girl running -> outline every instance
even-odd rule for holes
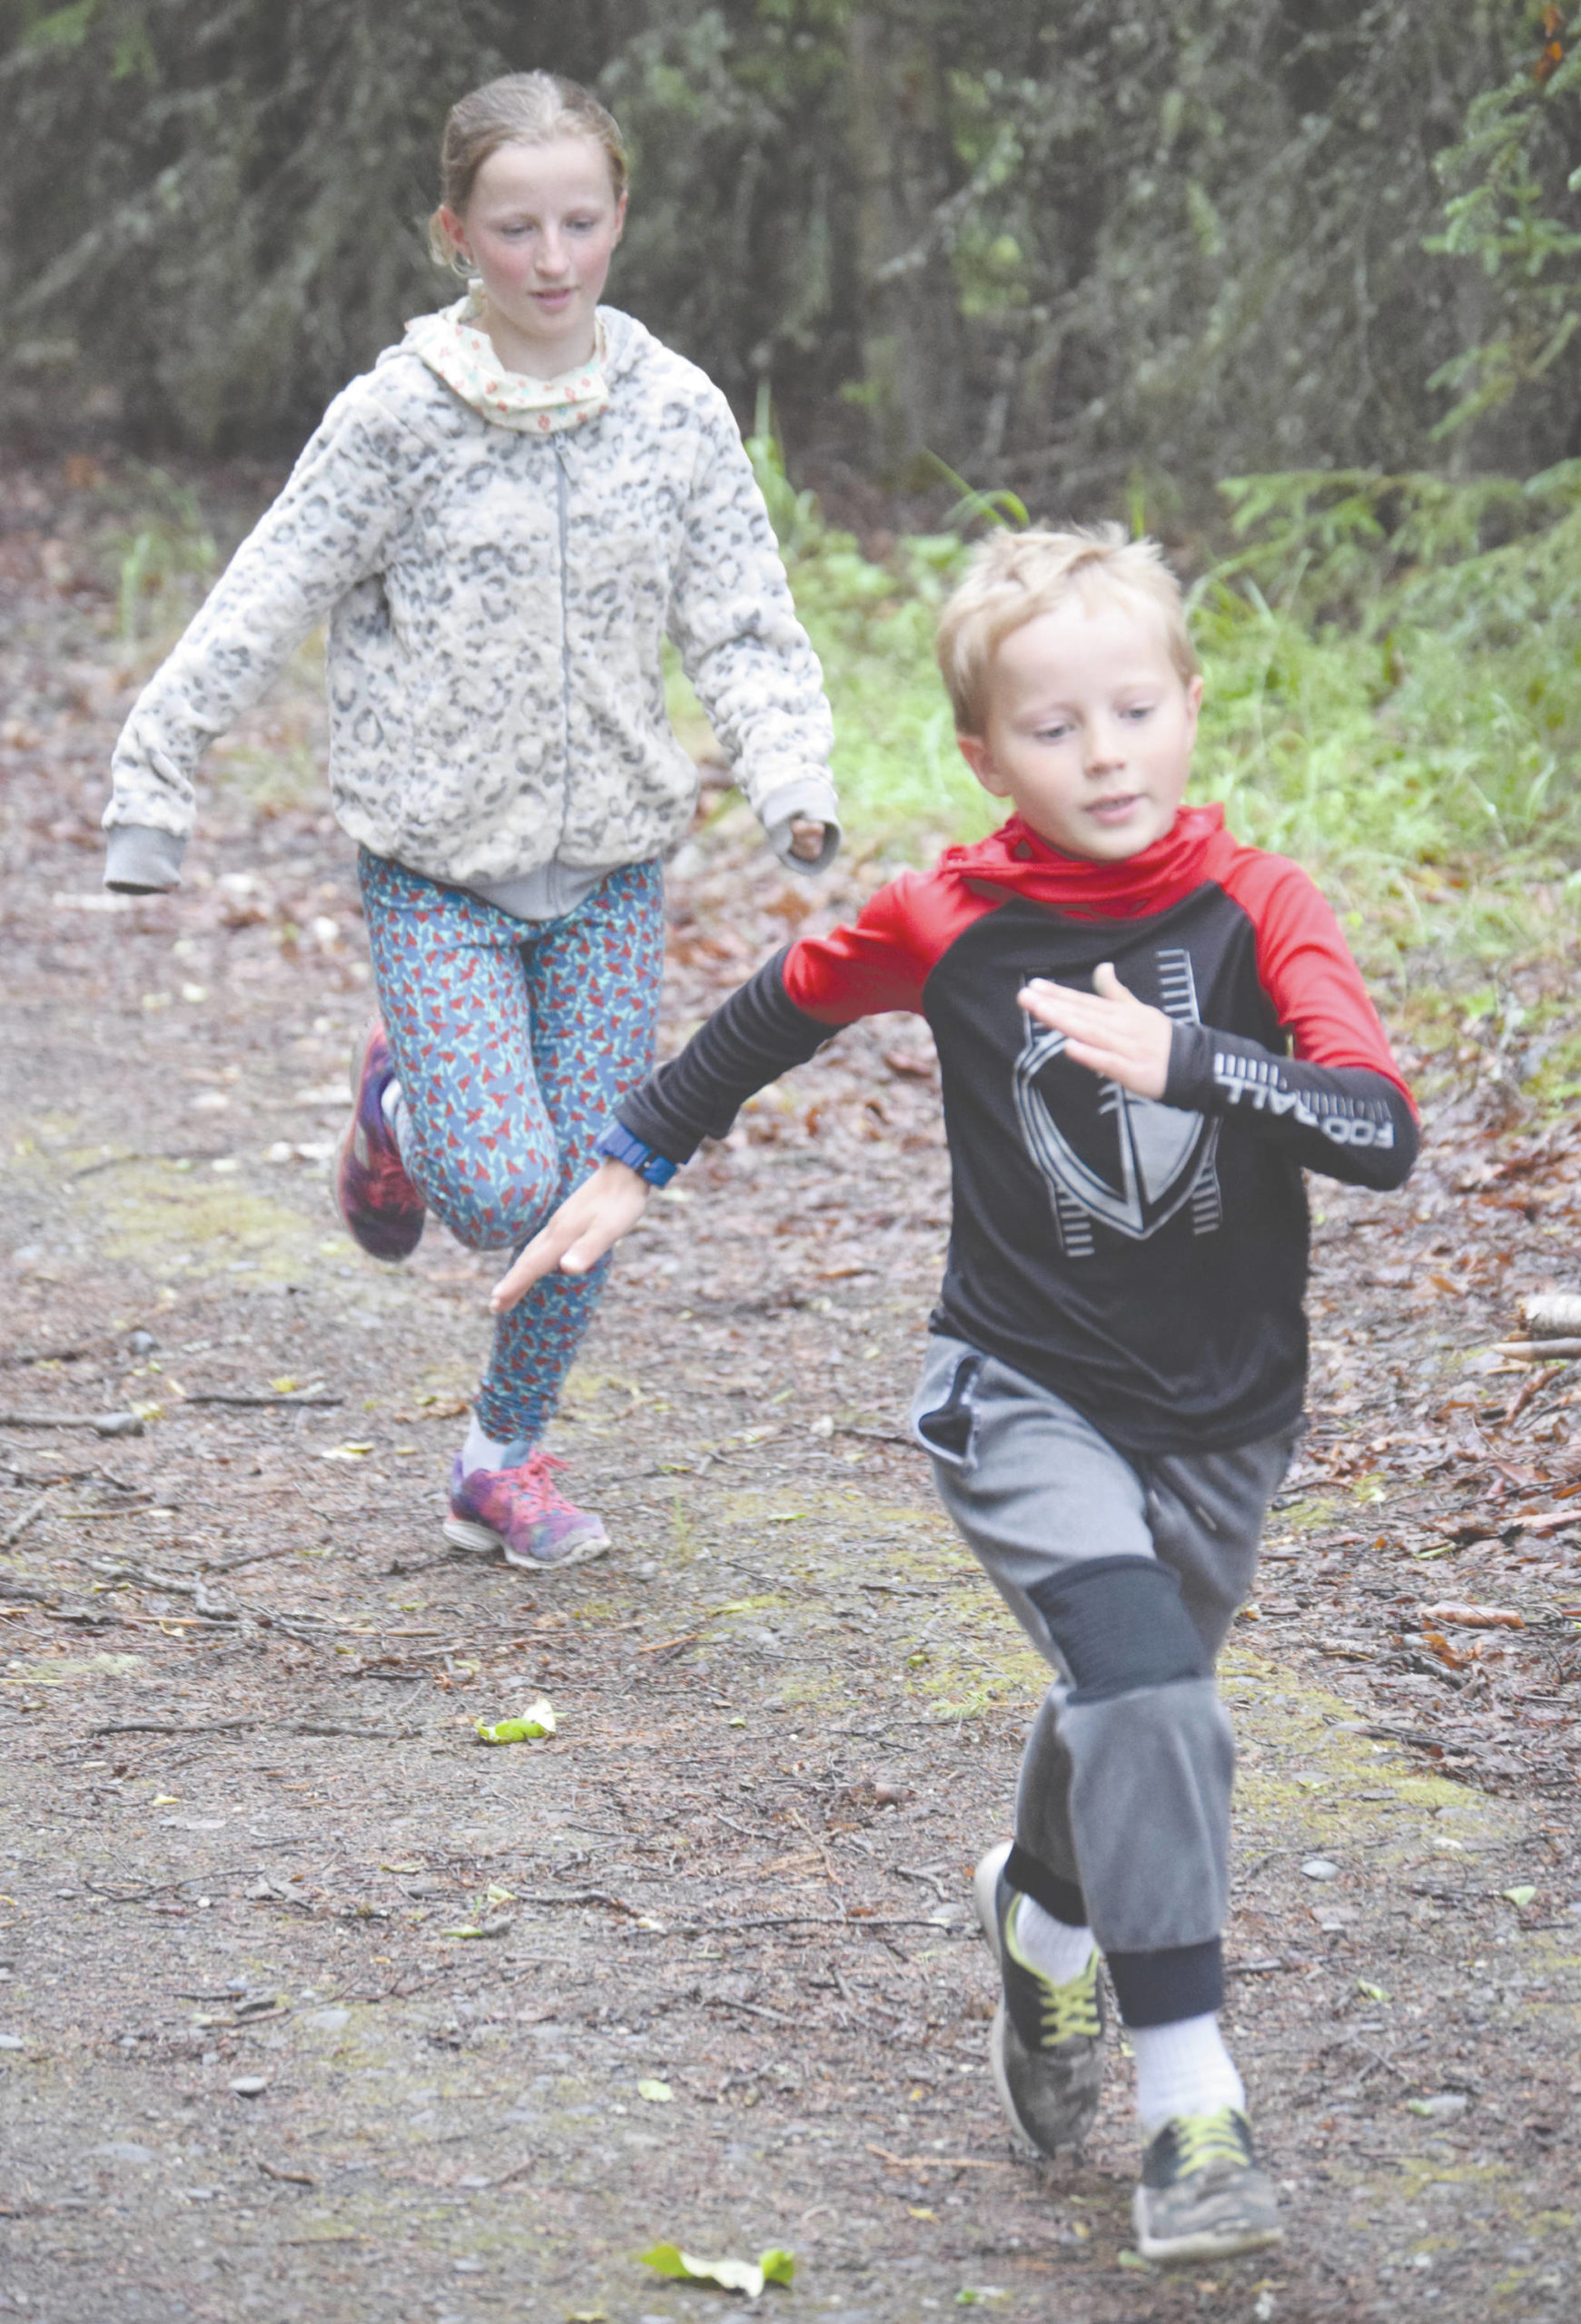
[[[521,1246],[593,1166],[598,1130],[650,1071],[663,952],[662,854],[687,828],[698,778],[665,718],[661,647],[669,635],[781,860],[813,872],[831,860],[840,838],[820,668],[795,612],[766,509],[726,399],[703,373],[599,298],[627,212],[627,157],[617,123],[587,90],[538,72],[495,80],[458,103],[447,120],[430,246],[468,280],[464,299],[418,321],[333,401],[285,486],[134,708],[114,752],[105,884],[135,892],[173,888],[194,817],[193,770],[203,749],[250,706],[314,625],[327,622],[331,803],[355,842],[380,1014],[352,1057],[353,1113],[336,1163],[336,1195],[350,1231],[374,1257],[399,1260],[416,1247],[429,1209],[468,1247]],[[497,1324],[491,1356],[451,1478],[447,1536],[533,1570],[586,1561],[608,1547],[603,1522],[563,1496],[540,1442],[601,1288],[602,1269],[578,1279],[553,1275]]]

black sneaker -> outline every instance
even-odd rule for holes
[[[1155,2261],[1220,2258],[1279,2242],[1284,2239],[1272,2184],[1257,2164],[1249,2122],[1236,2108],[1225,2107],[1209,2113],[1175,2118],[1155,2135],[1145,2151],[1141,2178],[1133,2196],[1132,2215],[1141,2256]]]
[[[977,1866],[973,1888],[978,1916],[1000,1969],[1003,1994],[990,2029],[990,2057],[996,2092],[1015,2132],[1046,2156],[1083,2142],[1097,2112],[1102,2083],[1103,2016],[1095,1947],[1085,1970],[1071,1982],[1055,1985],[1024,1959],[1017,1945],[1015,1921],[1023,1897],[1003,1876],[1011,1845],[1005,1842],[989,1852]]]

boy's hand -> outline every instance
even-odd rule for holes
[[[1041,978],[1032,979],[1017,996],[1020,1006],[1044,1025],[1067,1035],[1067,1053],[1075,1062],[1144,1098],[1161,1099],[1167,1080],[1172,1033],[1171,1020],[1161,1011],[1139,1000],[1122,985],[1112,964],[1103,962],[1093,971],[1092,997]]]
[[[511,1309],[535,1283],[557,1267],[571,1275],[586,1274],[642,1216],[650,1188],[637,1173],[619,1161],[608,1159],[563,1202],[493,1289],[489,1303],[492,1313],[502,1314]]]
[[[822,852],[825,842],[827,827],[822,821],[795,816],[791,822],[790,852],[798,861],[816,862]]]

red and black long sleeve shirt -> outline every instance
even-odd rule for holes
[[[904,874],[877,892],[854,924],[795,942],[769,960],[618,1113],[622,1125],[658,1154],[684,1163],[705,1137],[724,1135],[742,1102],[861,1016],[903,1009],[924,1014],[935,1038],[952,1169],[954,1217],[944,1281],[932,1323],[1064,1396],[1121,1448],[1141,1453],[1224,1450],[1277,1432],[1298,1417],[1304,1393],[1309,1223],[1302,1167],[1381,1190],[1404,1182],[1418,1147],[1413,1102],[1331,911],[1308,876],[1290,861],[1236,842],[1217,807],[1181,811],[1169,834],[1136,856],[1110,865],[1060,855],[1014,817],[987,842],[950,849],[930,872]],[[1019,1008],[1017,991],[1037,975],[1082,990],[1107,960],[1128,989],[1174,1020],[1165,1096],[1144,1100],[1069,1059],[1064,1040]]]

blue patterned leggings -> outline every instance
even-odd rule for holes
[[[465,1246],[519,1250],[595,1164],[594,1143],[617,1104],[652,1068],[664,950],[663,872],[656,860],[617,870],[564,919],[532,928],[481,900],[362,851],[359,866],[376,989],[403,1097],[402,1159],[431,1210]],[[547,1424],[608,1273],[607,1259],[584,1277],[549,1276],[495,1325],[493,1350],[475,1407],[482,1427],[496,1439],[538,1441]]]

